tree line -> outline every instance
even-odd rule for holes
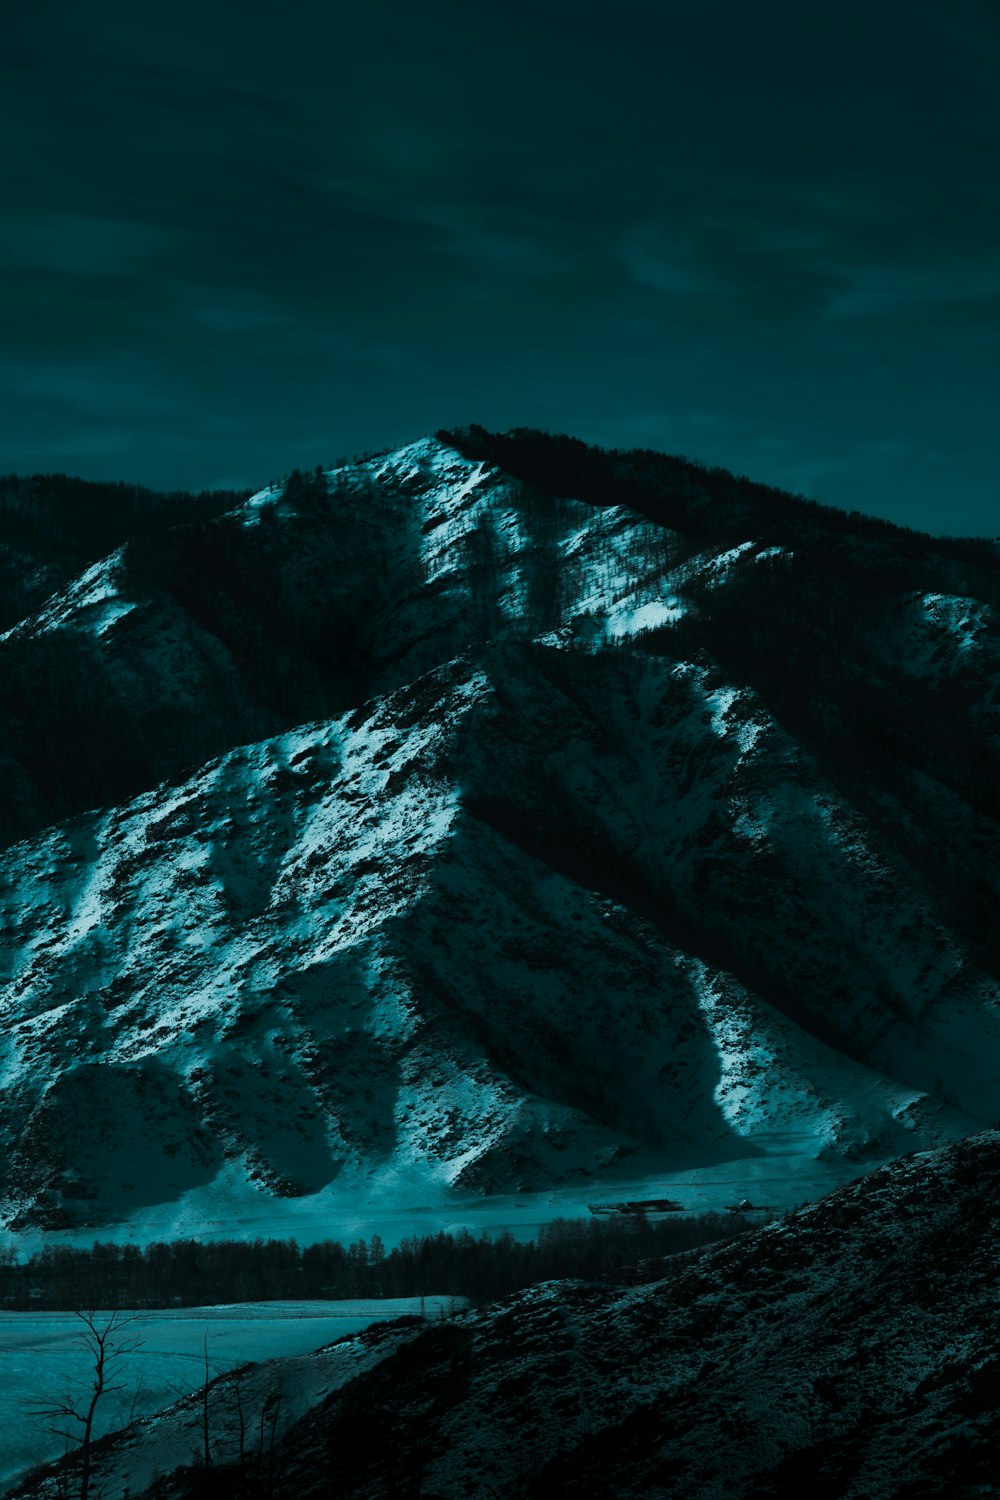
[[[19,1264],[9,1249],[0,1261],[0,1304],[9,1309],[63,1310],[96,1307],[132,1309],[273,1300],[415,1297],[430,1293],[467,1298],[476,1304],[502,1297],[535,1282],[560,1278],[628,1282],[637,1278],[640,1265],[737,1235],[749,1227],[739,1215],[710,1213],[653,1220],[641,1214],[577,1220],[559,1219],[543,1227],[535,1240],[519,1241],[510,1233],[472,1235],[468,1230],[407,1238],[388,1252],[377,1233],[348,1245],[330,1239],[302,1247],[293,1239],[155,1242],[147,1245],[96,1243],[88,1247],[49,1244]]]

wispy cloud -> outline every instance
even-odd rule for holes
[[[956,304],[997,302],[1000,297],[1000,271],[993,265],[973,261],[964,265],[958,264],[947,267],[915,266],[904,264],[845,268],[842,274],[848,285],[827,304],[826,315],[832,318],[875,318],[917,314],[925,309],[936,310]]]
[[[4,156],[4,350],[14,375],[18,423],[1,462],[13,468],[22,436],[66,468],[68,435],[87,423],[133,433],[136,464],[164,466],[164,482],[234,471],[233,444],[251,447],[268,473],[304,458],[293,446],[327,430],[332,452],[375,446],[448,421],[531,422],[595,433],[635,430],[706,458],[779,472],[779,437],[803,464],[842,445],[861,465],[866,441],[895,441],[903,425],[946,420],[977,486],[996,441],[980,400],[996,350],[1000,201],[992,185],[1000,142],[993,61],[1000,18],[983,0],[914,0],[905,17],[851,0],[835,11],[776,0],[767,14],[721,0],[698,4],[631,0],[613,14],[589,0],[487,0],[487,4],[290,0],[285,8],[177,0],[167,9],[41,0],[6,17],[0,73],[12,147]],[[926,483],[912,451],[899,451],[906,488]]]

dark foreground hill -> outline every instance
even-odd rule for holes
[[[466,432],[254,496],[225,514],[130,538],[0,635],[0,822],[5,830],[0,916],[0,1215],[11,1226],[102,1224],[183,1200],[187,1225],[280,1197],[353,1200],[378,1184],[403,1183],[420,1202],[752,1159],[781,1142],[845,1175],[906,1150],[952,1140],[1000,1116],[1000,955],[994,914],[1000,890],[1000,564],[993,544],[923,537],[820,508],[659,454],[610,455],[544,435]]]
[[[483,1315],[422,1333],[302,1422],[281,1453],[283,1494],[318,1498],[343,1475],[357,1500],[396,1492],[447,1497],[562,1494],[608,1500],[659,1495],[695,1500],[806,1495],[820,1499],[984,1495],[994,1492],[1000,1421],[1000,1323],[996,1274],[1000,1241],[1000,1136],[991,1132],[935,1156],[904,1160],[790,1218],[706,1256],[662,1282],[624,1292],[552,1282]]]
[[[496,1500],[557,1495],[592,1500],[776,1500],[792,1494],[823,1500],[967,1500],[994,1495],[999,1424],[1000,1357],[996,1268],[1000,1245],[1000,1134],[990,1131],[944,1150],[903,1159],[804,1209],[675,1269],[665,1262],[656,1281],[629,1288],[554,1281],[439,1325],[405,1322],[369,1330],[316,1355],[317,1387],[331,1392],[289,1427],[278,1420],[263,1459],[245,1446],[243,1466],[237,1464],[240,1381],[249,1402],[247,1376],[226,1377],[209,1391],[213,1468],[190,1468],[189,1450],[203,1408],[194,1399],[104,1452],[98,1477],[112,1496],[174,1452],[181,1467],[152,1485],[148,1500],[192,1500],[199,1495],[380,1499]],[[300,1361],[286,1370],[288,1392],[308,1382]],[[268,1390],[282,1388],[278,1361],[268,1368]],[[178,1433],[173,1451],[163,1435]]]

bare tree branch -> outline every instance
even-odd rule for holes
[[[92,1450],[97,1412],[102,1401],[129,1388],[123,1377],[126,1361],[142,1346],[143,1340],[130,1329],[134,1320],[117,1310],[105,1315],[83,1310],[74,1313],[80,1324],[80,1344],[90,1358],[90,1373],[84,1380],[69,1381],[60,1393],[27,1402],[26,1409],[38,1419],[46,1423],[48,1432],[79,1448],[80,1460],[79,1500],[89,1500],[92,1478]],[[129,1422],[134,1415],[140,1392],[138,1387],[132,1397]]]

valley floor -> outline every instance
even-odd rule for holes
[[[408,1178],[395,1172],[294,1199],[263,1198],[240,1181],[221,1175],[210,1186],[190,1192],[179,1202],[133,1211],[126,1220],[94,1228],[0,1233],[0,1249],[9,1245],[21,1259],[50,1244],[90,1245],[94,1241],[143,1244],[192,1237],[204,1240],[295,1238],[301,1246],[332,1238],[345,1244],[377,1233],[389,1250],[408,1237],[466,1230],[475,1235],[508,1231],[521,1242],[536,1238],[541,1227],[557,1219],[587,1218],[589,1203],[610,1200],[673,1197],[692,1215],[719,1210],[744,1197],[779,1212],[816,1199],[881,1164],[881,1157],[852,1167],[842,1161],[825,1163],[816,1159],[816,1140],[805,1132],[776,1133],[754,1137],[760,1154],[679,1172],[583,1180],[533,1192],[462,1197],[426,1174]]]

